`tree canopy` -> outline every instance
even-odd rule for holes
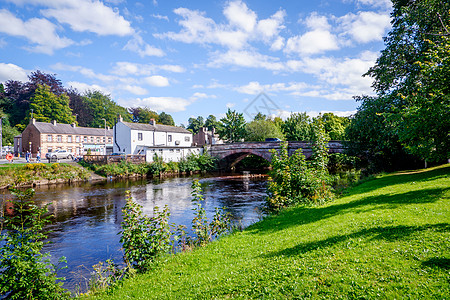
[[[279,138],[280,140],[284,140],[284,136],[281,130],[272,120],[268,119],[256,119],[246,124],[245,128],[246,130],[245,141],[265,141],[266,138]]]
[[[439,161],[450,157],[450,100],[449,96],[450,18],[450,1],[430,0],[415,1],[393,0],[392,28],[385,40],[386,46],[374,66],[365,74],[374,78],[373,87],[377,93],[376,97],[361,96],[356,99],[362,102],[348,130],[348,137],[364,150],[374,153],[393,154],[409,153],[426,160]]]
[[[225,117],[220,119],[220,128],[218,129],[218,133],[220,138],[229,142],[238,142],[243,140],[245,136],[245,126],[246,122],[242,113],[239,113],[234,110],[232,111],[229,107]]]

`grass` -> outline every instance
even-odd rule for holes
[[[191,299],[256,298],[283,299],[287,298],[380,299],[410,298],[435,299],[449,298],[450,291],[450,164],[425,170],[384,175],[351,188],[339,199],[326,205],[317,207],[305,206],[287,209],[278,215],[269,217],[241,232],[237,232],[212,243],[205,247],[165,258],[148,273],[126,280],[123,285],[109,292],[91,296],[90,299]]]

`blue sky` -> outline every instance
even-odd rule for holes
[[[177,124],[186,124],[189,117],[214,115],[221,118],[228,108],[242,112],[256,111],[286,118],[292,112],[306,112],[313,116],[321,112],[333,112],[339,115],[350,115],[358,105],[353,99],[353,95],[372,94],[371,79],[361,77],[373,64],[384,46],[383,40],[390,28],[390,0],[269,1],[241,0],[183,1],[145,0],[141,1],[113,0],[0,0],[0,83],[10,79],[26,81],[30,72],[37,70],[56,75],[66,87],[72,86],[82,92],[88,89],[97,89],[109,94],[119,104],[126,107],[146,106],[159,112],[164,111],[171,114]],[[245,116],[250,121],[251,112]]]

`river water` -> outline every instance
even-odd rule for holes
[[[193,177],[178,177],[173,178],[134,181],[106,182],[94,184],[83,184],[67,186],[48,186],[37,188],[34,199],[38,205],[50,204],[48,209],[55,217],[55,221],[49,226],[52,231],[49,235],[50,244],[44,246],[44,251],[50,253],[52,262],[57,262],[59,257],[64,256],[67,260],[67,269],[58,271],[58,275],[67,278],[63,286],[73,291],[79,290],[84,292],[94,264],[107,259],[112,259],[121,265],[122,255],[119,232],[122,220],[121,210],[125,203],[125,192],[130,189],[133,199],[143,206],[144,214],[152,215],[154,206],[158,206],[160,210],[167,204],[171,213],[170,222],[186,225],[189,229],[193,215],[191,199],[191,185]],[[210,221],[216,207],[227,207],[234,220],[243,226],[247,226],[259,220],[262,216],[261,209],[266,193],[266,181],[262,179],[253,179],[237,176],[212,176],[199,178],[205,195],[205,208]]]

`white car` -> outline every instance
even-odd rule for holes
[[[51,158],[56,159],[63,159],[67,158],[68,159],[72,159],[73,157],[73,153],[66,150],[57,150],[55,151],[46,153],[46,158],[49,159]]]

